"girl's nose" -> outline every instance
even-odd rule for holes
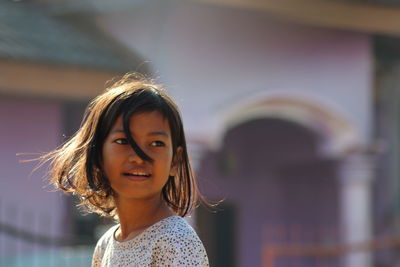
[[[129,156],[129,161],[137,163],[143,163],[143,159],[136,153],[137,152],[133,150],[135,149],[131,149]]]

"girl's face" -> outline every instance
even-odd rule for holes
[[[129,126],[132,137],[141,149],[155,161],[151,162],[145,161],[139,157],[129,144],[127,139],[123,130],[122,115],[118,118],[104,142],[102,150],[103,167],[104,171],[117,198],[126,198],[143,199],[151,197],[159,196],[170,175],[176,175],[176,166],[173,165],[173,153],[171,133],[168,121],[161,113],[157,111],[134,114],[131,116]]]

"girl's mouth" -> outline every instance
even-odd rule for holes
[[[123,175],[130,179],[135,180],[143,180],[148,179],[151,175],[149,173],[141,172],[126,172],[128,173],[123,173]]]

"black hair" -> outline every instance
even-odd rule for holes
[[[169,177],[162,191],[162,196],[165,201],[177,214],[184,216],[191,212],[197,204],[198,196],[198,191],[188,154],[182,120],[177,106],[161,86],[156,85],[153,81],[132,73],[126,75],[93,100],[87,108],[80,128],[73,137],[60,148],[42,157],[51,160],[51,182],[63,191],[75,193],[81,197],[81,205],[94,212],[108,216],[115,216],[115,203],[112,189],[103,169],[102,162],[102,146],[110,131],[119,116],[123,118],[123,129],[130,145],[141,159],[151,162],[154,160],[140,148],[132,137],[129,127],[129,120],[133,114],[155,111],[160,112],[168,121],[171,132],[173,155],[177,160],[177,175]],[[178,146],[182,148],[181,153],[177,153]]]

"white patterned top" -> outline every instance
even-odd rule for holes
[[[209,267],[207,255],[203,245],[199,238],[193,229],[184,219],[179,216],[170,216],[156,223],[149,227],[133,239],[123,242],[115,241],[114,234],[120,225],[112,226],[98,241],[93,255],[92,263],[92,267],[158,267],[165,266],[176,267],[180,266],[193,267]]]

